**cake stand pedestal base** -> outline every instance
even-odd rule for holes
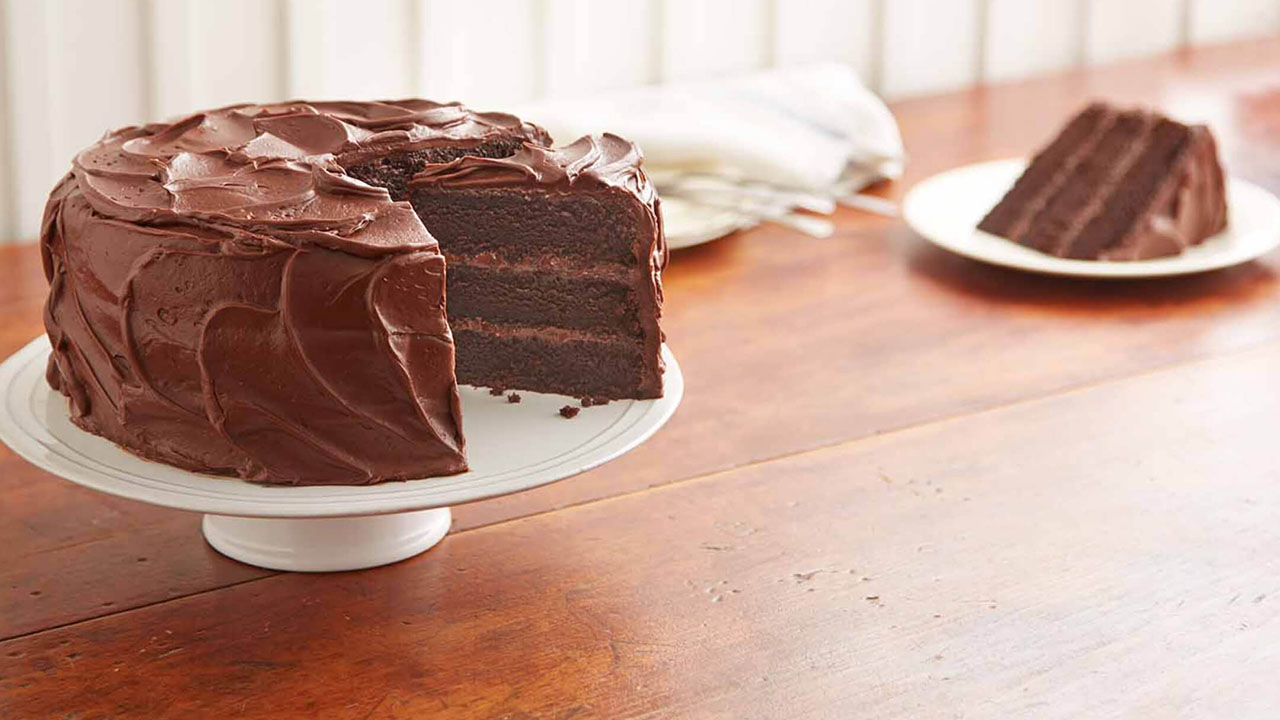
[[[203,517],[203,534],[210,545],[223,555],[254,566],[284,571],[325,572],[363,569],[396,562],[421,553],[438,543],[449,530],[452,520],[450,510],[446,507],[411,512],[351,517],[285,519],[242,517],[208,514]]]

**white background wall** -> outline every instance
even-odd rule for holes
[[[481,108],[497,108],[543,96],[559,96],[817,60],[838,60],[853,65],[872,87],[891,99],[1050,72],[1072,66],[1161,52],[1185,44],[1211,43],[1280,31],[1280,0],[0,0],[0,238],[34,239],[46,195],[76,150],[96,139],[105,129],[231,102],[307,97],[371,98],[415,95],[460,100]]]

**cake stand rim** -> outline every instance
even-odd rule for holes
[[[63,456],[50,451],[48,445],[22,428],[12,407],[17,397],[19,374],[37,362],[43,390],[65,404],[63,396],[42,382],[44,363],[51,349],[46,335],[39,335],[0,363],[0,440],[24,460],[62,479],[110,495],[178,510],[228,516],[287,519],[350,517],[391,514],[448,507],[529,490],[573,477],[619,458],[645,442],[670,419],[684,397],[683,373],[670,347],[663,343],[662,356],[666,366],[663,397],[650,400],[629,400],[630,405],[612,425],[584,440],[584,444],[553,458],[550,468],[545,460],[528,467],[538,468],[527,477],[483,476],[470,480],[472,473],[358,486],[351,485],[283,487],[271,487],[282,496],[270,499],[251,499],[189,494],[179,485],[150,490],[75,466]],[[241,479],[196,473],[142,459],[116,447],[134,459],[182,476],[209,482],[210,486],[244,487]],[[48,425],[28,411],[24,416],[48,434]],[[287,498],[287,492],[306,491],[308,498]],[[75,432],[95,437],[91,433],[72,426]],[[50,434],[56,446],[67,447]],[[360,492],[354,499],[347,493]]]

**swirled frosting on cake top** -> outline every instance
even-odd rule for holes
[[[134,223],[223,224],[252,229],[275,228],[284,231],[328,230],[343,236],[368,224],[391,201],[386,192],[348,176],[343,168],[380,156],[430,147],[470,147],[495,138],[516,138],[546,142],[545,131],[508,114],[472,112],[459,105],[410,100],[393,102],[328,102],[233,106],[189,116],[173,123],[118,130],[76,156],[72,170],[86,198],[98,214]],[[399,234],[376,241],[386,247],[411,238]]]
[[[559,150],[526,142],[514,155],[497,158],[465,156],[451,162],[427,166],[410,181],[410,187],[472,187],[527,184],[533,186],[566,188],[572,186],[588,185],[601,189],[613,187],[630,192],[643,202],[652,204],[658,195],[642,168],[643,155],[635,144],[611,133],[585,136]]]

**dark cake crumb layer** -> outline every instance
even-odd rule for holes
[[[632,340],[620,340],[577,333],[560,333],[528,329],[481,327],[463,321],[454,326],[453,335],[457,351],[457,373],[459,383],[476,385],[499,384],[505,387],[580,397],[587,395],[608,399],[661,397],[661,371],[646,354],[642,345]]]
[[[606,191],[589,194],[515,188],[488,189],[411,190],[411,201],[420,218],[448,255],[467,256],[491,255],[504,260],[537,262],[549,258],[563,258],[591,263],[612,263],[624,266],[635,266],[641,258],[636,258],[635,226],[651,224],[649,219],[641,216],[632,198]]]
[[[594,331],[631,337],[640,337],[644,331],[639,319],[641,304],[634,279],[612,277],[572,276],[537,270],[485,265],[472,265],[454,258],[448,258],[449,289],[448,310],[450,319],[476,318],[495,323],[541,325],[563,328]]]

